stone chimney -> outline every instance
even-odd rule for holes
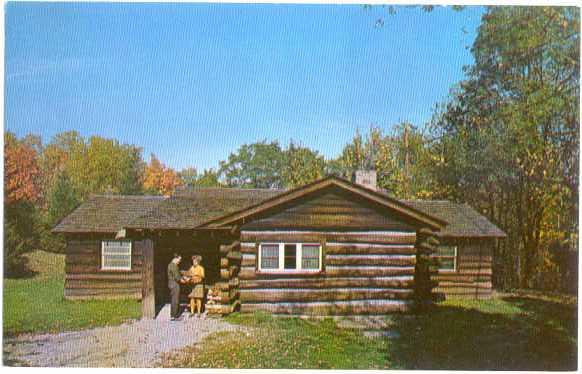
[[[353,175],[352,180],[355,183],[372,190],[377,190],[377,178],[376,171],[372,170],[356,170]]]

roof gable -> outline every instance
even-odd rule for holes
[[[387,209],[392,212],[401,217],[405,217],[407,221],[419,226],[426,226],[440,231],[448,222],[425,213],[386,195],[336,177],[328,177],[280,194],[257,204],[210,221],[199,227],[213,228],[246,222],[275,209],[280,206],[291,203],[299,199],[303,199],[313,194],[328,188],[334,187],[358,197],[366,200],[380,208]]]

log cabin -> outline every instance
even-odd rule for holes
[[[352,181],[336,177],[329,177],[289,190],[218,188],[179,189],[170,197],[104,195],[92,196],[56,225],[53,231],[66,237],[66,273],[64,298],[71,299],[132,298],[141,300],[143,317],[155,317],[156,307],[168,301],[166,267],[175,252],[182,254],[184,268],[188,267],[191,254],[201,255],[206,272],[206,284],[219,292],[219,301],[211,311],[221,314],[262,310],[277,314],[304,315],[375,315],[421,309],[440,297],[488,298],[492,291],[492,258],[495,241],[506,234],[469,206],[446,201],[398,200],[376,187],[374,173],[356,172]]]

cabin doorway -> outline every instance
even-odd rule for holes
[[[198,255],[202,257],[202,265],[205,270],[205,278],[204,283],[207,288],[212,287],[220,278],[220,263],[219,248],[221,241],[211,232],[198,232],[192,230],[188,231],[164,231],[155,239],[154,248],[154,282],[156,305],[156,314],[166,304],[170,303],[170,295],[168,287],[167,268],[175,253],[179,254],[183,257],[179,267],[182,271],[188,270],[192,265],[192,256]],[[181,284],[180,301],[181,306],[185,306],[189,303],[188,295],[191,291],[191,286]]]

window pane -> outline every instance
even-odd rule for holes
[[[301,265],[303,269],[319,269],[319,245],[303,245],[302,248],[302,265]]]
[[[437,254],[440,256],[455,256],[455,247],[453,246],[448,246],[442,245],[444,246],[439,246],[437,250]]]
[[[260,267],[263,269],[277,269],[278,267],[279,249],[278,245],[261,245],[261,262]]]
[[[127,241],[104,241],[102,247],[102,268],[107,269],[114,269],[127,270],[131,269],[131,242]]]
[[[285,244],[284,249],[284,268],[287,269],[296,269],[296,251],[297,245],[295,244]]]

